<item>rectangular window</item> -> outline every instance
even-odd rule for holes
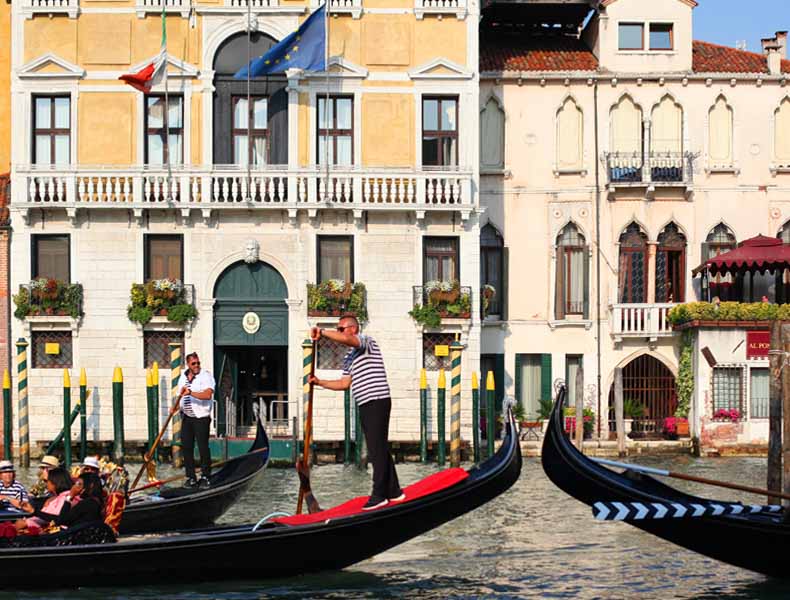
[[[619,50],[644,50],[644,23],[619,23]]]
[[[170,343],[176,343],[181,345],[183,351],[184,339],[184,333],[180,331],[146,331],[144,334],[144,368],[152,368],[155,361],[161,369],[170,369]]]
[[[584,246],[564,246],[558,246],[557,269],[558,300],[563,305],[559,307],[563,313],[557,312],[558,318],[563,318],[568,315],[584,315],[586,295],[585,276],[586,251]]]
[[[523,354],[519,356],[519,363],[518,367],[520,371],[517,375],[519,376],[520,390],[519,398],[528,419],[533,420],[538,417],[540,410],[540,402],[542,387],[542,356],[539,354]]]
[[[673,50],[673,24],[651,23],[649,27],[649,36],[650,50],[655,51],[662,51]]]
[[[183,96],[170,94],[167,99],[168,107],[165,111],[165,104],[166,100],[164,95],[149,95],[145,97],[146,106],[145,117],[145,163],[150,165],[183,164]]]
[[[433,281],[440,281],[449,282],[460,281],[460,275],[458,267],[458,237],[425,237],[423,246],[424,258],[424,269],[423,278],[424,282]]]
[[[353,236],[317,236],[317,279],[319,283],[334,279],[350,282],[354,282],[353,257]]]
[[[70,235],[48,235],[32,235],[31,240],[31,250],[32,262],[31,269],[32,279],[41,278],[55,279],[70,284]]]
[[[712,391],[713,399],[713,412],[715,416],[718,411],[723,410],[729,411],[736,410],[743,416],[743,399],[744,395],[743,376],[743,368],[739,367],[714,367],[713,372],[713,387]]]
[[[685,268],[685,249],[680,249],[659,247],[656,253],[656,302],[663,303],[683,302],[684,298]]]
[[[565,371],[567,391],[567,407],[574,407],[576,402],[576,394],[577,390],[576,385],[576,379],[578,371],[583,371],[583,359],[582,355],[566,355],[566,367]]]
[[[57,165],[68,164],[70,160],[70,96],[33,96],[33,142],[32,163],[39,165]]]
[[[344,359],[350,349],[347,346],[323,337],[319,339],[317,346],[317,368],[329,370],[342,370]]]
[[[73,366],[72,335],[71,331],[34,331],[32,334],[31,344],[32,348],[32,368],[70,368]]]
[[[317,117],[318,124],[317,131],[317,155],[319,164],[324,165],[328,164],[333,165],[348,166],[353,164],[353,97],[330,96],[328,100],[324,97],[318,98]]]
[[[769,369],[765,368],[752,368],[750,371],[751,378],[750,387],[750,414],[751,418],[769,418]]]
[[[458,97],[424,97],[422,103],[422,166],[440,166],[445,167],[458,165]]]
[[[451,370],[451,358],[449,352],[449,345],[453,343],[455,339],[455,334],[449,333],[429,333],[423,334],[423,368],[429,371],[447,370]],[[448,352],[445,356],[443,350],[446,345]],[[436,352],[437,346],[440,347],[439,357]]]
[[[268,163],[269,150],[268,135],[268,98],[259,96],[251,96],[249,103],[246,96],[232,96],[233,112],[232,134],[233,142],[233,160],[235,165],[264,165]]]
[[[145,281],[156,279],[175,279],[183,282],[183,235],[161,235],[145,234],[144,239],[144,275]]]

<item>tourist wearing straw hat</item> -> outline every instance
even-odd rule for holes
[[[28,493],[24,486],[16,480],[15,475],[16,475],[14,466],[12,462],[7,460],[2,460],[0,463],[0,497],[4,500],[22,502],[27,502],[29,498]]]

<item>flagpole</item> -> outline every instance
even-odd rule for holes
[[[248,123],[247,128],[247,149],[246,147],[247,157],[246,163],[247,169],[247,192],[245,201],[250,202],[252,197],[251,190],[251,165],[254,148],[251,133],[251,122],[254,112],[252,108],[251,97],[251,11],[252,0],[247,0],[247,63],[247,119]],[[267,114],[268,112],[268,101],[267,103]]]
[[[166,3],[162,2],[162,37],[164,54],[162,58],[164,62],[163,66],[164,70],[165,104],[163,115],[166,138],[163,148],[166,156],[167,180],[167,189],[171,197],[164,200],[169,202],[172,197],[171,189],[172,183],[172,174],[170,154],[169,102],[168,85],[168,71],[167,48],[166,25]]]
[[[330,95],[329,90],[330,83],[329,70],[329,36],[331,0],[325,0],[326,7],[325,14],[325,96],[324,117],[325,131],[329,132],[330,127],[328,120]],[[325,134],[324,146],[325,174],[325,199],[328,204],[330,200],[329,190],[330,186],[329,143],[329,135]],[[336,118],[337,116],[334,110],[333,114]]]

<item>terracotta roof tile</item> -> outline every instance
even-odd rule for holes
[[[568,37],[519,39],[507,36],[496,40],[480,40],[480,72],[521,71],[595,71],[598,67],[598,62],[592,52],[581,40]]]
[[[767,60],[764,55],[756,53],[701,41],[693,41],[693,71],[699,73],[768,73]],[[790,60],[782,60],[782,73],[790,73]]]

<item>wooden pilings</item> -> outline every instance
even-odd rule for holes
[[[487,375],[486,384],[486,423],[487,457],[493,456],[494,452],[495,424],[496,417],[495,410],[495,380],[493,371],[489,371]]]
[[[179,394],[178,383],[180,378],[182,367],[182,349],[181,344],[175,343],[169,343],[171,376],[171,402],[176,403]],[[173,467],[180,468],[183,463],[181,448],[181,420],[180,411],[179,411],[172,417],[171,455]]]
[[[437,461],[438,465],[443,466],[446,461],[446,434],[445,430],[446,398],[446,378],[444,368],[439,372],[437,396],[437,426],[438,442]]]
[[[28,386],[27,353],[28,342],[21,337],[16,343],[17,353],[18,383],[19,443],[20,463],[22,467],[27,468],[30,464],[30,454],[28,410]]]
[[[117,463],[123,463],[124,459],[124,426],[123,403],[123,376],[121,367],[115,367],[112,384],[113,427],[114,434],[113,453],[113,460]]]
[[[480,416],[479,393],[479,388],[477,374],[473,371],[471,377],[472,399],[472,415],[473,427],[472,431],[473,435],[473,454],[475,463],[480,463],[480,444],[481,440],[480,429]]]
[[[450,345],[451,361],[451,404],[450,427],[450,461],[451,467],[459,467],[461,460],[461,376],[461,355],[463,350],[463,346],[457,339]]]
[[[428,462],[428,402],[427,379],[426,370],[422,367],[420,375],[420,461],[424,464]]]
[[[11,398],[11,382],[8,369],[5,368],[3,378],[3,410],[4,422],[3,426],[4,438],[4,451],[3,458],[7,460],[12,460],[12,432],[13,428]]]
[[[87,424],[86,405],[88,393],[87,390],[87,378],[85,369],[83,367],[80,372],[79,385],[79,403],[78,407],[80,420],[80,461],[84,461],[87,455]]]
[[[348,465],[351,461],[351,413],[352,409],[351,404],[351,396],[350,389],[346,389],[344,392],[344,464]]]
[[[780,322],[774,322],[771,329],[769,359],[770,376],[769,381],[769,434],[767,472],[767,489],[771,491],[782,492],[782,413],[782,367],[785,361],[782,349],[782,335]],[[773,504],[781,502],[778,497],[768,496],[768,503]]]
[[[70,374],[68,369],[64,369],[63,374],[63,425],[64,465],[67,470],[70,469],[72,460],[71,433],[71,383]]]
[[[624,419],[623,374],[622,368],[616,368],[614,374],[615,417],[616,425],[618,455],[622,457],[626,456],[626,450],[625,427]]]

